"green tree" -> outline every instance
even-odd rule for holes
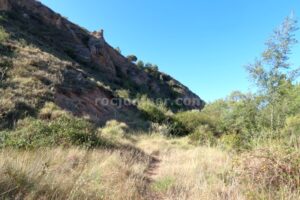
[[[137,65],[137,67],[141,69],[144,68],[144,62],[140,60],[139,60],[136,65]]]
[[[259,111],[258,107],[259,101],[260,98],[251,93],[245,94],[242,93],[238,91],[236,91],[231,94],[226,100],[227,104],[228,104],[226,113],[224,119],[225,126],[228,130],[229,132],[239,134],[243,134],[249,136],[253,136],[253,134],[257,133],[259,129],[258,125],[259,118]]]
[[[282,116],[282,113],[286,113],[282,104],[286,104],[287,96],[287,92],[292,83],[295,79],[298,71],[293,68],[289,62],[289,56],[291,53],[291,49],[297,42],[294,32],[298,30],[297,21],[292,14],[291,16],[287,17],[279,28],[274,31],[274,33],[266,43],[266,50],[262,54],[261,58],[255,61],[255,63],[247,66],[247,70],[257,86],[260,90],[260,92],[263,97],[261,104],[261,107],[268,113],[269,127],[271,132],[279,130],[285,120],[286,116]]]
[[[258,126],[259,111],[258,107],[259,102],[259,98],[253,94],[249,93],[250,94],[244,94],[238,91],[234,91],[230,96],[223,100],[218,100],[214,102],[207,105],[202,112],[202,113],[207,115],[214,123],[217,131],[221,134],[227,133],[228,134],[243,134],[251,136],[258,131],[259,127]]]
[[[137,56],[133,55],[128,55],[127,58],[130,62],[136,62],[138,60]]]
[[[289,105],[289,115],[295,115],[300,113],[300,84],[297,84],[292,87],[292,88],[289,92],[289,96],[291,101],[290,101],[291,103]]]

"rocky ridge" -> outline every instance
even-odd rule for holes
[[[121,111],[125,113],[129,110],[135,112],[135,105],[118,108],[111,105],[102,107],[95,104],[95,99],[107,98],[110,99],[117,97],[116,91],[121,90],[129,91],[130,97],[135,98],[140,95],[146,95],[151,99],[160,98],[170,100],[170,108],[175,109],[201,109],[204,105],[204,101],[179,82],[168,75],[157,71],[149,71],[139,68],[127,58],[122,55],[105,41],[103,30],[91,32],[71,22],[64,17],[48,8],[38,1],[32,0],[0,0],[0,9],[1,15],[5,16],[0,23],[10,35],[10,40],[5,44],[7,48],[13,46],[17,52],[24,51],[18,44],[19,41],[24,41],[38,49],[41,55],[38,59],[32,60],[31,66],[39,59],[39,65],[51,70],[51,62],[48,60],[43,60],[44,54],[51,55],[62,61],[57,68],[56,75],[60,77],[57,82],[53,81],[47,88],[51,88],[51,98],[57,105],[78,115],[86,116],[87,115],[95,121],[104,121],[112,117],[113,113]],[[187,100],[194,103],[173,107],[174,103],[178,98]],[[26,57],[15,54],[15,59],[25,59]],[[5,116],[9,115],[9,111],[3,111],[2,115]],[[31,55],[27,55],[27,59],[31,59]]]

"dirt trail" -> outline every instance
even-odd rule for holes
[[[150,163],[148,168],[145,173],[150,180],[150,182],[154,182],[158,174],[161,161],[159,157],[160,152],[159,151],[155,151],[151,154],[152,158],[152,159]]]
[[[160,152],[158,151],[153,151],[151,154],[152,159],[150,162],[148,167],[145,171],[145,176],[147,177],[148,187],[151,188],[151,184],[155,182],[156,181],[159,174],[159,172],[161,160],[159,154],[160,156]],[[151,200],[162,200],[163,198],[161,195],[154,191],[148,196],[148,199]]]

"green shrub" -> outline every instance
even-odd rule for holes
[[[125,123],[119,122],[115,120],[110,120],[112,121],[108,121],[104,127],[98,130],[98,135],[99,133],[101,138],[102,137],[112,141],[116,141],[124,137],[129,128]]]
[[[20,148],[32,148],[48,146],[65,146],[76,145],[88,147],[100,145],[104,144],[100,138],[96,136],[96,130],[94,126],[90,123],[83,119],[76,118],[68,115],[65,115],[51,121],[45,121],[37,119],[31,118],[27,118],[18,122],[16,129],[12,131],[0,132],[0,135],[2,135],[2,142],[1,146],[10,146]]]
[[[150,121],[155,123],[162,124],[166,125],[168,130],[168,135],[179,136],[183,136],[188,134],[187,130],[182,122],[173,117],[172,113],[162,104],[156,104],[150,100],[144,97],[142,97],[138,105],[138,107],[143,113],[145,118]]]
[[[4,59],[0,61],[0,81],[1,81],[3,81],[6,77],[7,73],[13,66],[13,62],[9,60],[4,60]],[[0,82],[0,86],[1,86],[1,82]],[[0,51],[1,53],[1,48]]]
[[[176,182],[176,180],[172,177],[164,177],[160,179],[153,184],[153,186],[152,186],[155,191],[160,192],[165,192],[171,188]]]
[[[156,133],[162,135],[166,135],[166,137],[169,133],[169,128],[166,124],[152,123],[150,125],[150,132]]]
[[[138,60],[137,56],[133,55],[128,55],[127,58],[130,62],[136,62]]]
[[[159,71],[159,67],[157,65],[150,63],[146,63],[145,65],[146,71],[151,72],[158,72]]]
[[[143,61],[139,60],[136,65],[139,69],[143,69],[145,66]]]
[[[200,126],[202,125],[206,125],[210,127],[210,129],[214,129],[214,125],[215,126],[211,118],[206,114],[199,111],[185,111],[187,112],[182,112],[178,113],[175,115],[175,119],[185,125],[186,129],[191,133]]]
[[[283,131],[281,131],[280,139],[281,139],[283,143],[289,147],[294,147],[298,148],[300,145],[300,138],[299,140],[300,133],[300,114],[293,116],[287,118],[285,127]]]
[[[116,92],[115,92],[118,97],[125,99],[129,99],[130,97],[130,91],[129,90],[121,89],[120,90],[116,90]]]
[[[175,119],[171,117],[168,117],[167,124],[166,122],[168,129],[168,134],[174,136],[185,136],[189,133],[186,128],[185,125]]]
[[[191,134],[190,139],[192,143],[201,144],[211,144],[215,143],[216,138],[214,137],[218,134],[216,130],[215,125],[211,118],[205,113],[198,111],[194,110],[196,111],[189,111],[177,113],[174,118],[176,121],[183,125],[184,125],[186,131]]]
[[[297,115],[293,116],[292,116],[288,118],[287,118],[286,122],[285,133],[287,133],[289,135],[300,135],[300,114]]]
[[[67,112],[61,109],[55,104],[52,102],[46,102],[44,106],[39,112],[39,118],[46,120],[44,119],[47,119],[52,120],[58,118],[67,114]]]
[[[156,123],[164,123],[167,118],[166,114],[168,111],[168,109],[162,104],[157,105],[150,100],[144,97],[142,97],[138,104],[138,108],[143,112],[145,117],[149,120]]]
[[[241,136],[237,134],[224,134],[226,135],[222,135],[222,137],[220,139],[220,143],[223,148],[227,150],[238,150],[242,148],[244,143],[243,142]]]
[[[78,58],[77,57],[75,50],[71,48],[66,48],[64,51],[70,58],[74,59]]]
[[[189,137],[192,142],[193,143],[203,145],[212,145],[216,143],[216,139],[213,132],[209,126],[207,125],[202,125],[198,127],[189,135]]]
[[[8,34],[3,27],[0,26],[0,44],[8,39],[9,35]]]

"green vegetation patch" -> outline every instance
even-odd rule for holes
[[[0,44],[4,42],[8,39],[9,35],[1,25],[0,27]]]
[[[152,101],[151,100],[146,98],[147,97],[142,97],[138,104],[138,108],[143,112],[144,116],[144,118],[152,122],[165,125],[168,126],[168,135],[177,136],[184,136],[188,134],[188,132],[184,124],[175,118],[173,113],[167,109],[165,105],[161,103],[156,104]]]
[[[87,147],[93,147],[101,145],[105,145],[103,140],[97,136],[96,132],[96,128],[89,122],[83,119],[77,118],[69,115],[65,115],[58,118],[48,121],[37,119],[32,118],[28,118],[19,121],[14,131],[4,131],[0,132],[0,147],[9,147],[24,148],[26,149],[49,146],[66,146],[75,145]]]
[[[172,177],[164,177],[160,179],[154,183],[153,184],[152,186],[155,191],[161,192],[165,192],[171,188],[175,183],[175,179]]]

